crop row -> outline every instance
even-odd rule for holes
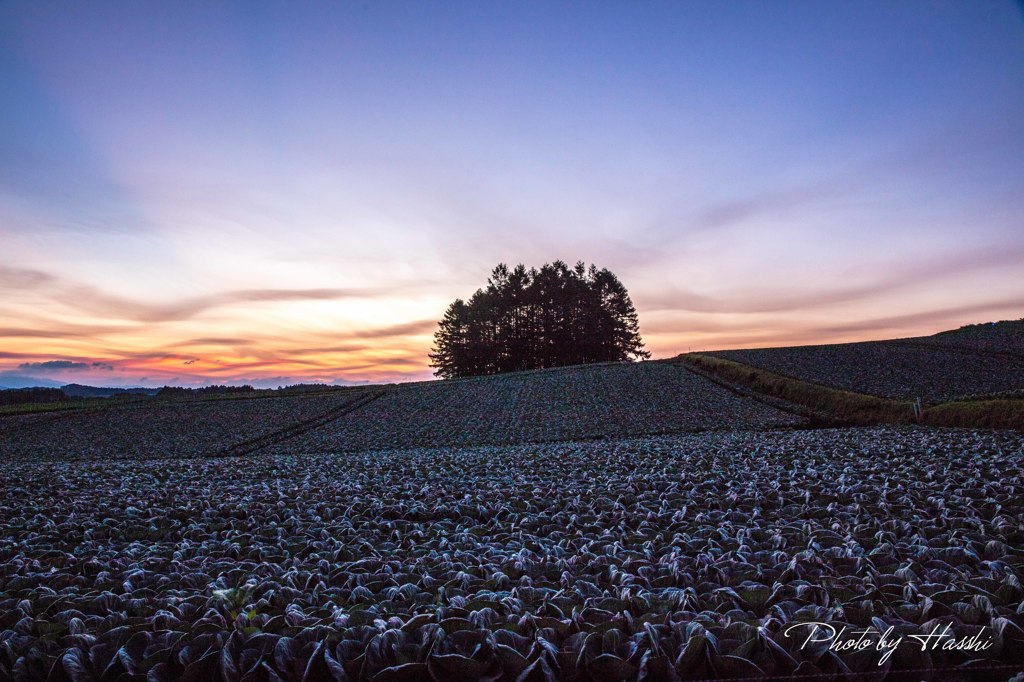
[[[66,461],[76,459],[89,459],[190,457],[216,453],[341,408],[363,394],[355,391],[340,391],[318,395],[224,400],[164,401],[151,400],[135,405],[73,411],[0,417],[0,457]]]
[[[841,431],[730,432],[579,443],[219,459],[81,462],[67,468],[32,462],[0,463],[0,679],[447,680],[660,680],[787,675],[840,679],[852,673],[947,669],[942,679],[1004,679],[1024,664],[1023,439],[1020,435],[915,429],[854,429]],[[920,634],[948,625],[958,639],[976,635],[991,643],[984,651],[927,650],[906,643],[883,662],[875,651],[836,652],[825,643],[802,647],[808,622],[858,629],[894,627],[893,635]]]
[[[1024,388],[1024,358],[903,342],[866,342],[858,343],[762,349],[718,351],[714,355],[788,376],[829,386],[889,398],[911,400],[919,397],[926,402],[937,403],[977,395],[1013,394]]]
[[[760,428],[798,424],[801,418],[735,395],[690,371],[665,363],[649,362],[585,366],[454,381],[434,382],[391,390],[362,409],[279,445],[277,452],[333,452],[406,447],[423,447],[521,443],[735,428]]]

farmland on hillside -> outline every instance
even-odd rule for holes
[[[276,445],[276,452],[349,451],[382,448],[528,442],[738,428],[762,428],[802,424],[802,418],[738,396],[686,370],[663,363],[624,363],[530,372],[483,378],[341,391],[285,397],[218,400],[148,401],[132,406],[0,417],[0,454],[14,458],[107,459],[126,457],[188,457],[221,453],[238,446],[356,406],[350,413],[317,422],[316,428]]]
[[[277,446],[277,452],[327,452],[406,447],[455,446],[533,442],[736,428],[765,428],[801,424],[803,419],[752,400],[741,398],[699,376],[667,363],[648,362],[582,366],[394,388],[367,406]]]
[[[90,459],[191,457],[217,453],[310,419],[344,408],[364,394],[358,390],[286,397],[171,401],[150,400],[136,404],[97,409],[25,415],[0,416],[0,456],[10,458],[71,460]]]
[[[857,343],[761,349],[718,351],[710,354],[784,375],[837,388],[889,398],[912,400],[919,397],[926,402],[936,403],[970,397],[1017,394],[1024,390],[1024,357],[900,341],[881,341]]]
[[[851,679],[849,673],[969,666],[976,679],[1006,679],[1023,662],[1022,437],[1006,433],[879,428],[832,431],[735,432],[561,444],[183,460],[86,462],[56,469],[48,462],[3,462],[0,473],[0,679],[55,679],[392,680],[403,679],[695,679],[789,674]],[[788,625],[815,621],[860,628],[893,626],[898,634],[919,633],[948,622],[959,638],[984,631],[994,645],[980,654],[902,646],[881,666],[876,652],[836,653],[822,645],[800,648],[804,635],[785,634]],[[942,673],[943,680],[969,679],[970,669]]]
[[[969,325],[958,329],[942,332],[930,336],[913,338],[906,340],[925,344],[977,350],[982,352],[1013,354],[1024,358],[1024,320]]]

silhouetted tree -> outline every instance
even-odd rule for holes
[[[445,378],[474,376],[549,367],[650,358],[639,336],[637,314],[625,288],[612,272],[581,262],[571,269],[561,260],[528,271],[522,263],[511,269],[503,263],[494,268],[485,287],[476,291],[466,302],[458,298],[447,309],[435,335],[435,345],[430,357],[436,375]]]

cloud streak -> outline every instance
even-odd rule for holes
[[[999,267],[1024,265],[1024,247],[990,248],[950,256],[933,261],[897,267],[895,272],[880,274],[872,273],[873,280],[862,284],[852,284],[829,290],[775,294],[761,291],[740,297],[717,298],[680,290],[638,298],[638,305],[643,312],[678,311],[710,313],[757,314],[807,310],[861,301],[932,281]]]
[[[148,302],[105,292],[96,287],[77,284],[43,270],[0,266],[0,290],[30,291],[96,317],[144,323],[154,323],[186,320],[213,309],[236,305],[300,301],[318,301],[348,299],[371,299],[395,293],[396,289],[392,287],[344,288],[272,288],[229,290],[208,295],[191,297],[165,302]]]
[[[69,372],[77,372],[90,370],[97,371],[111,371],[115,368],[109,363],[96,361],[90,362],[80,362],[65,360],[49,360],[51,361],[31,362],[21,363],[18,367],[19,370],[34,372],[50,373]]]
[[[57,278],[53,275],[37,269],[12,267],[0,264],[0,289],[26,289],[35,288],[55,282]]]
[[[149,303],[105,293],[92,287],[76,287],[55,297],[59,301],[66,305],[99,317],[149,323],[155,323],[186,320],[213,309],[241,304],[299,301],[316,301],[346,299],[361,299],[383,295],[387,290],[375,289],[325,288],[307,289],[255,289],[230,291],[204,296],[192,297],[164,303]]]
[[[786,216],[800,209],[805,209],[827,200],[840,198],[848,194],[853,188],[848,186],[840,186],[838,182],[759,194],[744,198],[720,202],[703,209],[696,218],[695,227],[701,230],[716,230],[736,226],[756,217],[767,215],[778,216]]]

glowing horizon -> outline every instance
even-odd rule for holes
[[[452,299],[470,296],[497,263],[592,262],[618,274],[639,312],[641,335],[656,359],[700,349],[828,343],[924,335],[972,323],[1024,317],[1024,19],[1016,4],[1007,3],[693,4],[506,6],[456,3],[438,11],[412,4],[286,7],[268,4],[178,5],[153,9],[130,3],[82,6],[41,3],[0,5],[0,286],[0,383],[29,379],[110,386],[392,381],[429,379],[428,354],[435,325]]]

